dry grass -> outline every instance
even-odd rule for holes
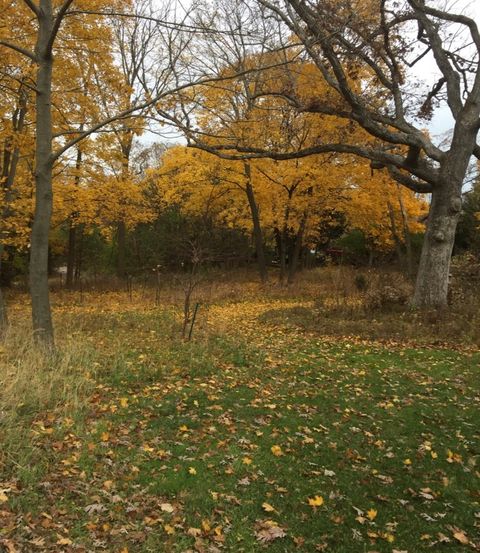
[[[54,412],[66,415],[80,411],[83,406],[92,382],[89,374],[94,366],[94,350],[85,342],[64,336],[59,337],[59,349],[54,353],[45,353],[34,346],[29,326],[21,324],[8,331],[0,343],[0,440],[3,445],[0,455],[0,468],[5,455],[14,453],[28,445],[33,423],[40,414]]]

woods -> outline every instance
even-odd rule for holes
[[[390,178],[417,194],[432,194],[413,303],[416,307],[446,307],[449,267],[462,200],[462,188],[472,156],[477,154],[480,82],[475,67],[480,41],[475,20],[412,0],[394,10],[386,1],[359,6],[347,1],[336,11],[327,1],[316,7],[306,2],[221,3],[216,11],[193,6],[187,13],[170,6],[101,4],[93,9],[69,1],[57,6],[50,2],[5,3],[2,48],[7,54],[3,80],[10,95],[5,95],[4,204],[15,194],[19,147],[13,143],[24,134],[25,115],[36,129],[29,164],[35,179],[35,205],[31,222],[30,279],[34,333],[45,343],[54,343],[48,292],[48,245],[53,203],[54,167],[92,164],[96,150],[117,139],[121,168],[102,166],[106,179],[116,178],[115,195],[129,182],[129,166],[134,137],[166,124],[183,132],[188,144],[227,159],[243,161],[244,174],[256,158],[271,158],[275,167],[292,168],[288,183],[280,183],[261,169],[272,190],[281,185],[291,196],[302,180],[300,166],[309,163],[341,190],[347,178],[352,189],[369,162],[373,172],[389,172]],[[312,205],[316,210],[320,202],[307,184],[303,183],[309,208],[300,210],[297,230],[290,226],[290,196],[275,224],[281,271],[284,279],[286,230],[304,238]],[[424,127],[439,102],[446,102],[454,122],[448,149],[436,144]],[[247,177],[244,186],[253,223],[256,254],[262,281],[267,273],[259,210],[251,178]],[[418,87],[412,100],[416,66],[426,55],[437,65],[438,81]],[[126,215],[119,212],[117,216],[117,275],[125,276]],[[72,117],[55,120],[59,98],[79,101]],[[9,29],[22,29],[37,38],[23,42],[9,36]],[[454,23],[459,27],[455,45],[448,45],[443,36]],[[397,249],[399,237],[390,204],[380,217],[390,218]],[[343,191],[332,195],[333,210],[344,200]],[[77,147],[77,163],[64,158],[72,147]],[[80,86],[84,94],[62,94],[72,86]],[[196,64],[185,65],[187,56],[198,51]],[[86,44],[80,63],[74,44]],[[56,43],[71,59],[54,56]],[[123,203],[131,201],[136,185],[127,190]],[[59,75],[63,63],[70,63],[71,72]],[[68,284],[72,285],[72,259],[68,264]],[[75,225],[71,225],[70,248],[74,247]],[[352,162],[343,177],[334,173]],[[86,37],[84,24],[89,18],[92,24]],[[4,209],[3,220],[13,216],[13,211]],[[91,150],[90,160],[81,153],[84,148]],[[291,267],[297,266],[294,253]]]
[[[0,465],[0,551],[198,552],[303,551],[409,553],[447,548],[478,550],[478,378],[480,335],[480,144],[479,9],[475,2],[425,0],[111,0],[0,0]]]

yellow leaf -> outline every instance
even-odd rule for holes
[[[404,460],[403,463],[404,465],[409,466],[412,464],[412,461],[408,458]]]
[[[103,432],[101,435],[101,440],[102,442],[106,442],[109,441],[109,433],[107,432]]]
[[[196,469],[193,467],[189,467],[188,472],[192,475],[196,475],[197,473]]]
[[[308,498],[308,505],[312,506],[313,507],[318,507],[323,505],[324,501],[323,497],[318,495],[316,495],[316,496],[312,498]]]
[[[113,482],[114,481],[108,480],[103,483],[103,487],[108,490],[110,490],[113,486]]]
[[[128,398],[122,398],[121,397],[120,402],[121,407],[126,408],[128,405]]]
[[[274,445],[271,447],[271,451],[273,455],[278,457],[283,455],[283,452],[280,446],[276,445]]]
[[[3,490],[0,490],[0,504],[8,501],[8,497]]]
[[[244,457],[242,461],[243,463],[243,464],[247,465],[251,465],[252,463],[252,459],[248,457]]]
[[[267,512],[274,512],[275,510],[275,508],[273,506],[266,502],[265,502],[263,503],[262,504],[262,508]]]
[[[369,509],[371,510],[367,511],[367,517],[372,521],[376,518],[377,514],[377,510],[373,509]]]
[[[172,526],[168,524],[165,524],[164,527],[165,532],[169,535],[173,535],[175,532],[175,528]]]
[[[436,459],[438,458],[438,454],[434,451],[433,450],[430,452],[432,459]]]
[[[206,533],[210,532],[211,528],[211,527],[210,523],[208,519],[204,519],[203,521],[202,519],[202,527],[205,533],[206,531]]]
[[[188,432],[188,427],[185,425],[183,425],[179,427],[179,430],[182,432]]]

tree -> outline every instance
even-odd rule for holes
[[[101,35],[107,17],[137,18],[143,16],[125,10],[131,4],[117,0],[102,1],[82,0],[64,0],[58,3],[51,0],[26,0],[13,2],[0,1],[2,17],[12,24],[0,26],[0,45],[2,53],[7,50],[16,52],[32,63],[36,70],[32,85],[35,95],[34,117],[35,121],[35,209],[31,235],[30,262],[30,288],[34,336],[38,342],[48,347],[53,347],[53,331],[48,284],[48,240],[52,214],[53,180],[53,168],[63,155],[91,135],[109,127],[113,122],[124,120],[133,114],[163,101],[165,108],[161,115],[168,121],[169,97],[190,86],[217,79],[215,75],[210,77],[198,70],[185,72],[183,76],[173,70],[176,63],[187,67],[188,56],[181,58],[190,41],[182,39],[182,33],[192,34],[192,28],[188,23],[189,12],[184,10],[172,11],[168,3],[162,6],[162,12],[150,17],[162,46],[159,50],[161,57],[156,57],[155,73],[151,80],[146,76],[143,82],[145,91],[137,103],[124,109],[118,108],[110,115],[87,121],[83,129],[79,129],[78,121],[68,129],[63,128],[58,133],[54,132],[53,116],[55,96],[68,93],[62,87],[54,68],[61,68],[61,56],[63,51],[54,52],[55,47],[63,37],[71,37],[77,48],[88,48],[89,37]],[[72,44],[66,51],[71,51]]]
[[[341,95],[345,102],[344,110],[335,109],[334,113],[358,124],[378,141],[378,146],[366,148],[346,146],[339,148],[372,160],[378,166],[386,166],[396,181],[416,191],[431,193],[432,198],[413,302],[416,307],[446,307],[449,269],[456,227],[461,208],[462,186],[471,157],[480,153],[477,143],[480,111],[480,75],[477,70],[480,51],[480,36],[477,24],[472,18],[427,4],[424,0],[407,0],[401,3],[382,0],[367,3],[350,0],[341,3],[326,1],[289,0],[274,2],[259,0],[260,4],[284,22],[299,39],[308,54],[322,72],[328,84]],[[453,134],[448,149],[442,151],[414,120],[414,107],[408,99],[415,91],[410,70],[425,55],[430,55],[438,70],[438,81],[418,99],[416,106],[424,114],[430,113],[434,101],[444,98],[454,120]],[[366,68],[372,77],[358,92],[351,85],[348,78],[353,68]],[[469,50],[450,37],[449,30],[454,23],[456,33],[464,31],[473,47]],[[323,113],[332,111],[332,106],[323,105],[319,97],[317,104],[306,108]],[[411,48],[413,26],[416,27],[417,47]],[[383,105],[371,101],[371,93],[382,97]],[[323,144],[319,149],[338,149],[333,145]]]
[[[321,140],[316,144],[286,152],[271,148],[225,142],[215,146],[216,153],[227,157],[271,157],[275,159],[285,159],[330,152],[355,155],[370,161],[373,169],[386,168],[396,181],[416,192],[431,194],[431,203],[413,301],[415,307],[442,308],[447,306],[448,274],[456,227],[461,209],[462,186],[472,155],[480,157],[480,148],[477,143],[480,111],[480,75],[477,69],[480,50],[480,34],[475,20],[462,14],[435,7],[423,0],[343,0],[339,2],[331,0],[244,0],[243,5],[253,11],[259,7],[263,12],[263,18],[277,20],[279,32],[278,45],[282,53],[287,49],[315,63],[331,93],[305,99],[296,87],[272,86],[269,92],[293,106],[299,111],[335,116],[362,130],[371,137],[364,144],[352,143],[346,136],[340,141]],[[421,119],[428,118],[437,104],[445,102],[454,121],[452,137],[446,149],[439,147],[424,129]],[[428,88],[415,77],[413,70],[427,55],[438,70],[438,79]],[[191,143],[200,147],[205,145],[203,138],[190,132]]]

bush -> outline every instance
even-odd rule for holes
[[[372,284],[365,298],[365,307],[368,309],[389,309],[407,305],[412,295],[412,285],[400,274],[387,274],[377,275],[377,279]]]
[[[354,283],[358,291],[362,292],[366,291],[369,286],[369,283],[367,277],[362,273],[356,275],[354,279]]]

